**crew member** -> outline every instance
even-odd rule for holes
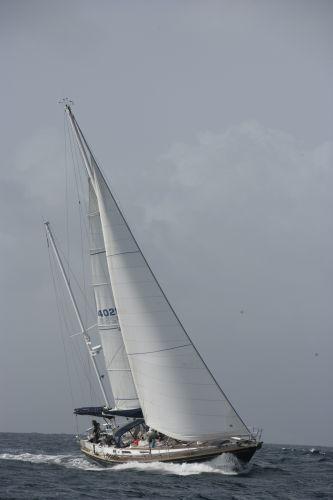
[[[152,448],[154,448],[156,444],[157,433],[154,429],[150,429],[150,430],[147,434],[149,447]]]
[[[93,437],[92,442],[98,443],[100,439],[100,425],[96,420],[92,420],[93,430]]]

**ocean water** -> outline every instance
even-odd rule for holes
[[[73,435],[60,435],[0,433],[0,499],[142,499],[205,499],[209,500],[222,499],[317,499],[333,499],[333,448],[314,448],[305,446],[275,445],[265,444],[262,449],[255,454],[249,467],[244,469],[233,457],[220,457],[209,462],[186,464],[120,464],[107,469],[90,463],[81,455]]]

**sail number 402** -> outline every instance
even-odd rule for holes
[[[98,310],[98,316],[100,317],[104,317],[113,316],[117,314],[117,312],[116,308],[111,308],[107,309],[104,309]]]

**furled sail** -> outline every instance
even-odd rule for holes
[[[90,248],[92,276],[95,299],[97,310],[97,323],[103,349],[106,367],[114,398],[115,406],[116,410],[132,410],[140,408],[140,405],[135,387],[121,333],[118,320],[117,310],[115,306],[110,282],[98,205],[95,193],[90,180],[89,182],[89,218]]]

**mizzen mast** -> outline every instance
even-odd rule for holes
[[[58,264],[63,278],[72,303],[83,337],[89,353],[92,364],[96,374],[106,407],[108,408],[110,407],[107,395],[103,384],[101,375],[98,368],[95,357],[97,352],[96,348],[92,347],[91,339],[83,323],[81,315],[66,272],[61,258],[55,242],[54,237],[50,228],[50,224],[48,221],[43,224],[45,224],[47,239],[50,243],[55,255]]]

